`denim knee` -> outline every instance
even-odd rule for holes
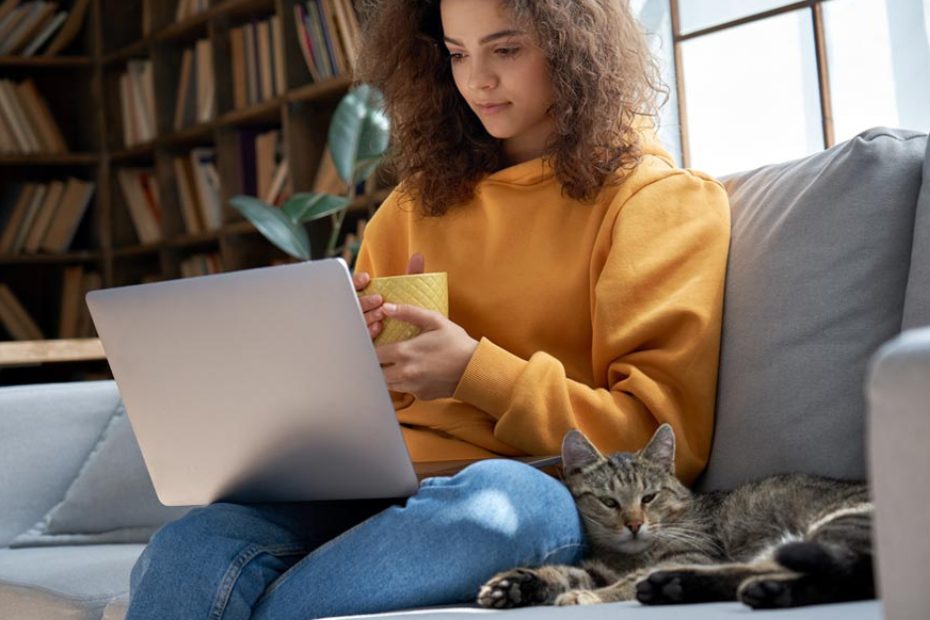
[[[527,564],[576,563],[583,553],[584,539],[582,524],[570,492],[560,481],[526,464],[506,459],[489,459],[473,464],[451,478],[438,478],[425,482],[423,491],[430,489],[443,495],[453,519],[471,518],[483,521],[488,528],[495,528],[507,536],[513,547],[514,556],[520,558]]]

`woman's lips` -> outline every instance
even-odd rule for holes
[[[480,113],[485,114],[494,114],[504,109],[510,103],[501,103],[497,104],[477,104],[477,107]]]

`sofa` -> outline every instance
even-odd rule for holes
[[[930,536],[930,508],[924,476],[930,476],[930,211],[930,161],[925,133],[876,127],[830,149],[805,158],[731,175],[723,179],[732,201],[732,237],[726,285],[715,432],[709,465],[697,485],[700,490],[728,488],[754,477],[788,470],[871,481],[876,505],[876,549],[880,600],[758,613],[735,602],[675,607],[647,607],[634,602],[578,607],[488,611],[468,605],[381,614],[384,618],[453,618],[480,613],[505,613],[517,618],[722,618],[760,614],[777,618],[930,619]],[[158,504],[114,382],[100,381],[0,388],[0,619],[120,619],[125,615],[130,570],[152,532],[186,510]]]

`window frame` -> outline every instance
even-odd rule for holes
[[[809,10],[813,24],[816,69],[817,73],[823,142],[826,148],[834,146],[835,142],[825,31],[822,4],[830,0],[805,0],[791,3],[784,6],[753,14],[705,28],[686,33],[681,33],[679,0],[669,0],[672,36],[674,71],[676,82],[681,154],[684,168],[691,165],[685,85],[682,57],[682,43],[694,39],[772,17],[805,9]]]

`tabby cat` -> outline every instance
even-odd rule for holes
[[[562,449],[565,482],[574,497],[588,537],[589,557],[579,566],[544,566],[537,568],[519,568],[496,575],[481,588],[477,602],[484,607],[503,608],[532,605],[572,605],[637,599],[646,605],[738,600],[754,608],[786,607],[874,598],[872,566],[871,529],[873,509],[866,485],[797,474],[779,475],[746,484],[734,490],[694,495],[674,475],[675,436],[669,424],[660,426],[646,447],[637,452],[604,456],[576,429],[566,434]]]

